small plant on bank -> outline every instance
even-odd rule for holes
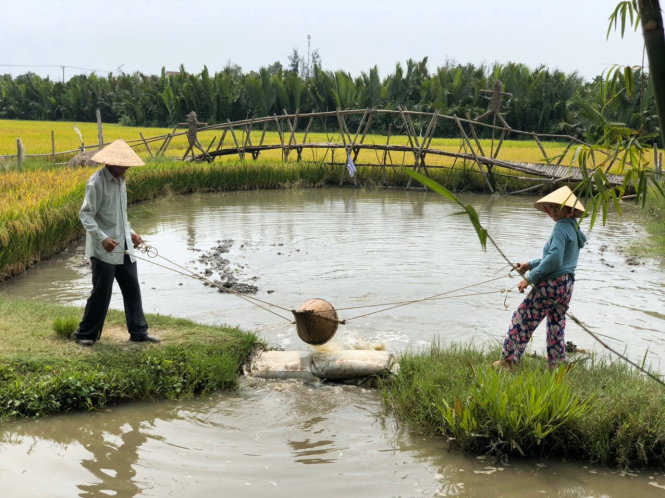
[[[55,333],[59,338],[67,340],[72,338],[74,333],[78,326],[78,319],[74,317],[57,317],[53,322],[52,327]]]
[[[590,401],[583,401],[574,394],[566,378],[568,368],[561,368],[553,373],[543,369],[525,370],[516,374],[497,371],[487,366],[473,368],[474,383],[464,401],[457,396],[452,404],[443,399],[436,406],[447,427],[446,431],[463,447],[467,449],[505,453],[515,451],[524,456],[527,451],[539,446],[556,431],[569,426],[574,426],[590,409]]]

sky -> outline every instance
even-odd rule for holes
[[[112,72],[159,74],[162,67],[176,72],[182,64],[188,72],[199,73],[206,65],[212,74],[230,64],[239,65],[245,73],[280,61],[285,67],[294,48],[306,59],[310,35],[309,52],[318,51],[324,70],[345,70],[355,77],[377,65],[381,79],[393,73],[397,62],[405,66],[407,59],[421,60],[427,56],[430,72],[450,61],[463,64],[523,63],[533,69],[540,65],[570,73],[575,72],[589,80],[616,65],[641,65],[643,60],[643,42],[640,31],[628,30],[622,39],[617,31],[606,38],[609,17],[619,0],[301,0],[0,0],[0,74],[20,75],[30,71],[56,81],[95,71],[102,76]]]

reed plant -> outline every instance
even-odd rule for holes
[[[452,446],[474,454],[490,454],[500,456],[563,457],[611,466],[632,467],[661,467],[665,465],[665,391],[659,384],[641,377],[623,365],[602,360],[574,363],[551,373],[542,359],[524,358],[519,368],[511,372],[497,372],[489,366],[498,357],[499,351],[455,344],[445,348],[435,343],[428,351],[404,354],[400,361],[400,371],[396,378],[382,386],[383,398],[399,417],[421,432],[444,436]]]

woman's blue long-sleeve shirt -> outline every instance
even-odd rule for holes
[[[542,258],[529,261],[531,269],[528,274],[528,280],[534,285],[542,281],[554,279],[567,273],[574,273],[577,263],[580,250],[587,241],[587,237],[578,227],[576,218],[563,218],[556,222],[550,238],[543,248],[543,254]]]

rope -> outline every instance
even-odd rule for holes
[[[287,312],[295,313],[295,311],[273,303],[251,296],[246,295],[220,285],[165,257],[159,254],[158,250],[153,246],[144,243],[137,249],[148,257],[144,257],[134,254],[135,258],[174,272],[181,275],[201,281],[226,293],[231,293],[264,310],[292,323],[292,320],[268,308],[267,306],[275,307]],[[348,307],[344,308],[337,308],[337,311],[369,308],[373,307],[388,306],[385,308],[359,315],[337,322],[344,324],[348,321],[404,306],[421,302],[458,297],[466,297],[482,295],[494,294],[498,291],[487,291],[457,295],[449,295],[463,290],[493,282],[506,276],[502,275],[497,277],[427,297],[414,300],[382,303]],[[504,294],[504,305],[507,309],[506,301],[509,293],[514,287],[501,289],[499,293]],[[165,265],[153,260],[159,257],[177,268]],[[325,311],[319,312],[312,310],[307,311],[324,318]],[[512,277],[511,271],[507,276]],[[128,255],[128,250],[123,252]]]
[[[290,322],[290,318],[285,317],[263,305],[275,307],[285,311],[290,312],[290,310],[276,304],[265,301],[255,297],[246,295],[220,285],[182,266],[159,254],[157,249],[144,243],[138,249],[148,257],[148,259],[134,254],[136,258],[185,276],[201,281],[211,286],[219,289],[226,293],[231,293],[264,310]],[[159,257],[176,267],[181,270],[164,265],[153,260],[158,257]],[[128,255],[128,250],[123,252]]]
[[[466,297],[480,295],[493,294],[498,291],[489,291],[450,296],[449,294],[455,293],[466,289],[485,284],[504,278],[503,274],[502,276],[469,285],[463,287],[420,299],[414,300],[384,303],[343,308],[338,308],[338,310],[348,310],[384,306],[388,306],[387,308],[359,315],[346,319],[347,322],[351,320],[389,310],[399,307],[426,301],[450,298],[455,297]],[[501,289],[500,293],[508,295],[507,294],[512,289]],[[512,276],[509,272],[508,277]]]

